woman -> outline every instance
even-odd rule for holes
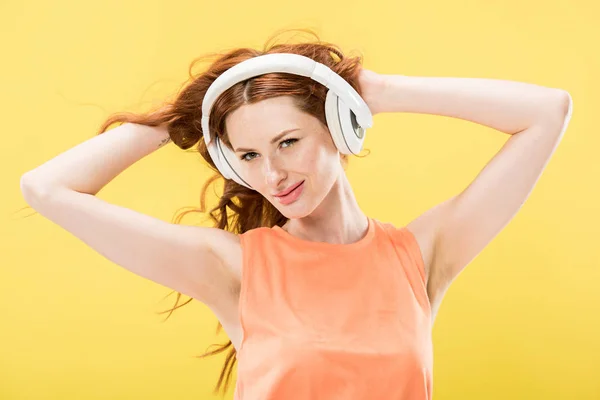
[[[215,313],[231,341],[217,352],[233,345],[217,386],[227,373],[226,387],[236,358],[239,362],[235,399],[432,399],[433,371],[431,328],[445,291],[467,264],[499,233],[525,202],[563,135],[571,115],[572,101],[564,90],[508,81],[461,78],[429,78],[378,74],[361,67],[361,58],[348,58],[334,45],[317,41],[311,43],[265,46],[264,50],[240,49],[219,56],[206,71],[193,79],[169,105],[146,115],[123,114],[110,117],[100,129],[100,135],[78,145],[22,176],[21,187],[26,201],[41,214],[65,228],[107,258],[130,271],[205,303]],[[400,228],[365,216],[358,204],[345,173],[348,151],[344,152],[326,111],[328,88],[310,77],[284,73],[267,73],[244,79],[223,90],[208,109],[203,105],[210,87],[227,71],[245,61],[270,54],[293,54],[309,58],[331,69],[354,89],[372,115],[385,112],[426,113],[465,119],[512,135],[503,147],[466,189]],[[210,213],[215,222],[215,228],[174,225],[100,200],[94,195],[127,167],[171,141],[184,150],[194,146],[215,171],[227,174],[219,204]],[[219,159],[216,143],[223,143],[227,160]],[[107,130],[115,121],[121,126]]]

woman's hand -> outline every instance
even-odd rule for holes
[[[376,72],[362,68],[359,74],[358,79],[360,87],[362,93],[361,96],[368,106],[373,116],[374,115],[381,112],[381,107],[377,104],[377,100],[382,98],[382,93],[385,87],[385,76]]]

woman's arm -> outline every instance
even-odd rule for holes
[[[494,79],[474,78],[436,77],[423,77],[396,75],[380,75],[378,87],[371,89],[369,106],[374,108],[378,112],[398,112],[431,114],[462,119],[481,124],[511,135],[522,131],[542,119],[555,118],[563,120],[570,102],[570,97],[567,91],[521,82]]]
[[[399,112],[432,114],[463,119],[487,126],[511,135],[501,149],[489,161],[469,185],[457,195],[426,211],[406,226],[415,236],[423,252],[431,262],[425,266],[428,283],[428,293],[433,311],[437,309],[447,288],[460,273],[492,240],[504,228],[520,209],[538,181],[567,128],[572,112],[572,99],[567,91],[520,82],[474,78],[436,78],[365,74],[366,102],[374,112]]]
[[[124,124],[88,140],[68,150],[24,175],[21,180],[21,189],[27,203],[42,215],[71,233],[107,259],[138,275],[204,302],[216,312],[224,305],[230,306],[232,289],[239,283],[239,272],[231,268],[240,264],[241,252],[238,235],[220,229],[173,224],[105,201],[94,195],[117,175],[135,162],[159,148],[170,140],[165,126],[157,128],[134,124]]]
[[[125,123],[79,144],[32,170],[24,174],[21,180],[21,187],[30,190],[51,190],[57,188],[66,188],[77,192],[95,195],[107,184],[127,168],[142,158],[160,148],[170,141],[166,126],[153,127],[129,123]]]

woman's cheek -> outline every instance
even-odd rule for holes
[[[323,163],[323,153],[322,149],[317,148],[313,148],[309,150],[307,149],[302,151],[299,155],[299,161],[301,162],[301,166],[302,170],[308,173],[313,173],[321,168]]]
[[[254,188],[261,193],[265,184],[265,180],[264,171],[260,167],[258,163],[259,160],[253,160],[253,162],[248,162],[242,165],[243,170],[241,175],[243,179],[247,182]]]

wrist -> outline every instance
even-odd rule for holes
[[[361,86],[361,97],[364,99],[373,115],[380,113],[385,111],[384,105],[388,84],[388,75],[379,74],[372,71],[362,69],[359,81]]]

